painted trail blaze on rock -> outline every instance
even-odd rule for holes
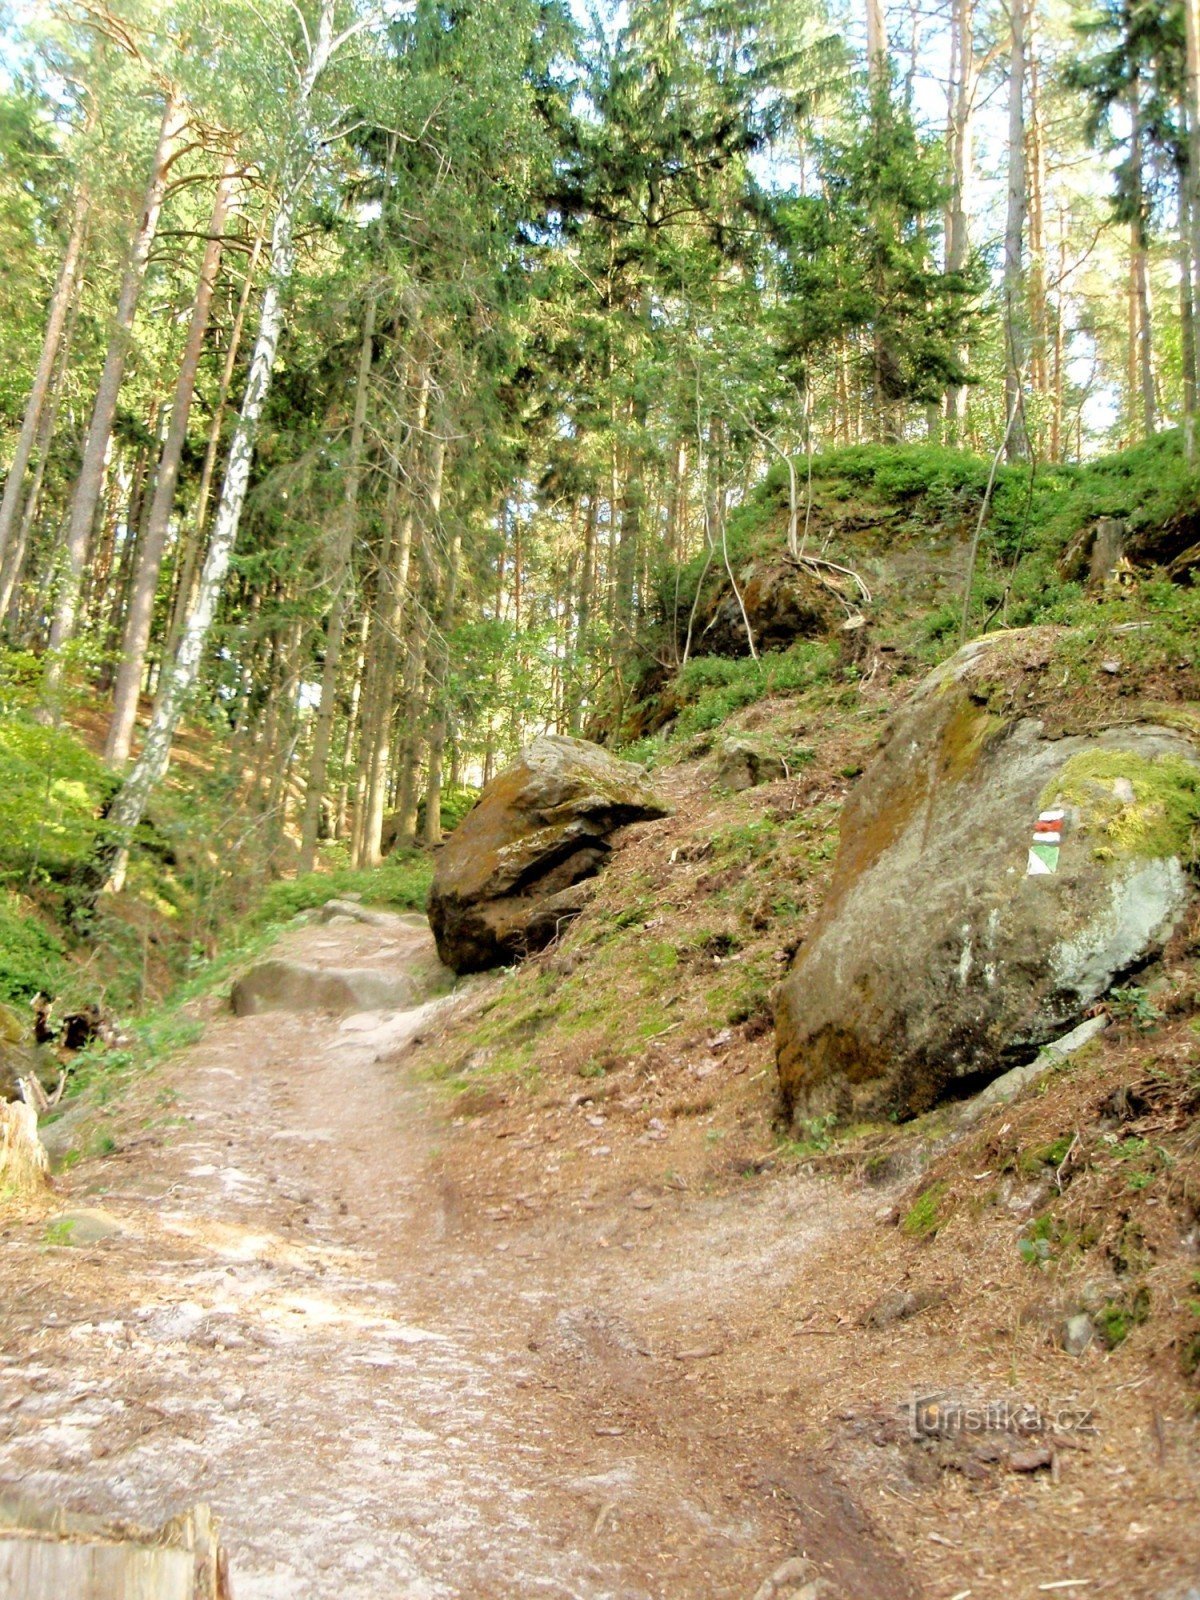
[[[1055,875],[1058,868],[1059,853],[1062,842],[1062,830],[1065,812],[1060,808],[1040,812],[1034,827],[1033,838],[1028,857],[1027,876]]]
[[[915,1115],[948,1095],[980,1086],[1070,1027],[1118,980],[1158,954],[1183,913],[1193,887],[1186,867],[1192,831],[1200,815],[1200,755],[1187,736],[1148,723],[1053,739],[1034,716],[996,714],[986,681],[1005,660],[1045,657],[1044,629],[977,640],[928,677],[893,718],[876,759],[846,804],[839,855],[827,901],[779,992],[776,1015],[778,1066],[785,1101],[794,1114]]]
[[[641,768],[616,758],[589,741],[550,734],[534,741],[511,767],[494,779],[445,845],[437,863],[428,912],[442,961],[459,973],[477,971],[515,960],[547,944],[561,927],[581,910],[591,892],[588,882],[601,868],[609,852],[609,838],[619,827],[668,815],[671,809],[652,791]]]

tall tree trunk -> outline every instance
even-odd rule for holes
[[[206,528],[208,507],[221,441],[229,394],[240,349],[247,308],[266,234],[261,228],[253,245],[233,322],[211,421],[198,494],[176,588],[169,631],[163,653],[165,658],[175,654],[184,623],[193,603],[195,583]]]
[[[1064,209],[1060,207],[1058,218],[1058,243],[1056,273],[1056,281],[1059,287],[1055,296],[1053,324],[1054,328],[1050,457],[1053,462],[1060,462],[1064,455],[1063,423],[1064,419],[1065,334],[1062,284],[1066,277],[1067,221]]]
[[[1028,208],[1028,309],[1030,333],[1030,382],[1033,392],[1043,399],[1049,394],[1047,282],[1044,210],[1045,178],[1045,149],[1036,38],[1031,9],[1027,69],[1028,89],[1027,142]]]
[[[1190,231],[1188,212],[1188,190],[1186,172],[1180,170],[1178,182],[1178,250],[1180,291],[1181,369],[1183,397],[1183,426],[1185,458],[1190,464],[1196,456],[1196,418],[1197,382],[1195,327],[1195,306],[1193,296],[1194,273],[1192,269]],[[1183,109],[1186,124],[1186,105]],[[4,609],[0,603],[0,615]]]
[[[382,576],[379,618],[380,641],[373,688],[363,725],[363,741],[360,759],[365,769],[361,823],[357,833],[356,861],[361,865],[377,865],[382,858],[381,840],[391,761],[391,735],[400,644],[409,598],[409,580],[413,546],[415,495],[420,493],[422,478],[420,464],[425,446],[425,432],[432,375],[427,362],[419,364],[409,451],[409,489],[392,536]],[[399,438],[393,470],[400,471]],[[393,498],[391,510],[395,517],[400,502]]]
[[[418,819],[418,778],[423,742],[422,690],[428,657],[430,624],[429,616],[435,597],[426,585],[427,604],[419,606],[408,633],[409,647],[406,656],[401,704],[401,723],[403,734],[398,765],[398,779],[395,805],[396,823],[393,849],[407,849],[415,845]]]
[[[10,542],[0,572],[0,618],[6,628],[24,569],[31,534],[36,517],[50,448],[54,436],[80,308],[79,279],[77,274],[66,325],[60,339],[58,361],[47,403],[43,405],[35,447],[35,463],[33,475],[15,537]]]
[[[888,71],[888,45],[885,27],[882,0],[866,0],[867,50],[869,80],[873,92],[882,85],[886,86]]]
[[[1029,0],[1010,0],[1011,29],[1008,116],[1007,193],[1003,282],[1005,353],[1005,412],[1007,428],[1007,453],[1009,460],[1023,459],[1029,451],[1020,415],[1023,377],[1026,353],[1024,289],[1024,234],[1026,215],[1025,130],[1024,94],[1026,71],[1026,25]]]
[[[373,291],[367,298],[356,376],[356,387],[343,498],[331,561],[333,594],[327,630],[320,701],[317,710],[306,794],[298,870],[304,872],[314,870],[326,785],[328,763],[332,742],[344,630],[353,590],[353,545],[362,475],[362,457],[376,318],[376,299]]]
[[[1157,424],[1146,220],[1145,210],[1143,136],[1140,82],[1135,72],[1130,92],[1132,202],[1134,210],[1131,237],[1132,290],[1135,306],[1136,388],[1140,395],[1143,434],[1147,439],[1155,433]],[[1131,391],[1130,402],[1133,408],[1135,391]]]
[[[197,377],[222,251],[222,237],[236,172],[231,162],[218,184],[187,337],[175,389],[170,420],[159,463],[153,499],[141,543],[124,633],[122,657],[115,690],[113,711],[103,755],[110,766],[121,768],[129,757],[168,528],[173,507]]]
[[[349,805],[349,781],[355,744],[361,722],[365,689],[367,650],[370,636],[371,616],[365,608],[359,620],[359,634],[352,679],[342,754],[342,781],[339,787],[333,822],[333,837],[338,840],[344,839]]]
[[[455,624],[462,538],[460,525],[456,519],[448,547],[443,578],[443,592],[430,672],[431,721],[428,758],[428,778],[426,791],[425,842],[431,846],[438,844],[442,838],[440,813],[442,786],[442,763],[448,730],[449,710],[447,702],[449,662],[449,635]],[[431,528],[436,525],[440,510],[445,448],[442,438],[438,437],[434,444],[431,464],[429,502]]]
[[[235,543],[246,495],[259,423],[272,378],[283,318],[284,295],[294,267],[293,234],[302,185],[308,169],[311,132],[307,108],[316,82],[334,47],[333,24],[334,0],[323,0],[299,90],[296,134],[280,177],[279,200],[272,231],[269,274],[262,301],[257,336],[241,411],[231,444],[221,496],[194,609],[190,614],[150,723],[141,753],[110,807],[109,882],[116,888],[123,880],[129,838],[143,816],[151,795],[168,769],[173,734],[198,677],[201,661]]]
[[[576,736],[581,732],[583,716],[582,674],[587,660],[595,570],[596,535],[598,508],[598,498],[594,493],[589,495],[587,512],[584,525],[584,538],[576,613],[576,632],[574,641],[569,713],[569,731]]]
[[[63,545],[63,565],[49,641],[50,651],[57,652],[72,638],[76,626],[81,584],[101,487],[123,373],[130,346],[133,321],[161,211],[174,148],[185,123],[185,115],[177,99],[168,94],[140,219],[133,239],[118,298],[113,329],[95,399],[79,474],[74,490]],[[51,658],[46,675],[46,705],[51,711],[62,683],[62,658]]]
[[[0,568],[5,562],[20,513],[22,487],[31,456],[39,439],[42,420],[69,315],[75,302],[79,264],[87,229],[90,201],[88,189],[84,184],[77,194],[67,244],[48,312],[42,347],[0,504]]]
[[[1186,62],[1185,91],[1188,156],[1186,186],[1188,204],[1181,206],[1181,216],[1187,229],[1193,341],[1192,370],[1200,375],[1200,305],[1200,0],[1183,0],[1185,25]],[[1195,461],[1196,445],[1194,426],[1185,437],[1190,461]]]

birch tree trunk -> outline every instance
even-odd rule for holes
[[[207,521],[208,506],[222,435],[229,394],[240,349],[248,303],[266,234],[260,230],[255,239],[234,318],[212,418],[192,525],[178,581],[168,637],[163,654],[167,657],[174,655],[193,598],[195,582]]]
[[[80,260],[86,233],[90,202],[87,186],[81,186],[75,203],[70,234],[49,308],[42,347],[0,505],[0,567],[5,562],[18,520],[25,474],[39,436],[44,411],[70,310],[74,302]]]
[[[116,682],[113,711],[103,757],[112,767],[123,767],[129,756],[162,562],[202,351],[222,252],[222,236],[234,181],[234,170],[231,162],[218,185],[185,347],[175,389],[170,420],[159,463],[155,489],[139,551],[124,632],[121,661]]]
[[[105,463],[131,336],[132,326],[160,216],[173,149],[185,123],[185,114],[175,97],[168,94],[140,219],[121,283],[111,337],[93,407],[80,470],[74,490],[62,549],[62,568],[49,642],[51,656],[46,675],[46,705],[51,709],[62,683],[62,661],[55,654],[72,638],[76,625],[83,572],[103,480]]]
[[[1131,260],[1132,292],[1135,312],[1133,334],[1136,351],[1135,367],[1137,386],[1140,396],[1144,438],[1152,437],[1157,426],[1147,239],[1146,234],[1142,114],[1140,84],[1135,73],[1130,92],[1131,153],[1130,157],[1134,213],[1131,229]],[[1131,412],[1135,404],[1135,391],[1131,389],[1130,400]]]
[[[367,301],[357,368],[355,397],[343,500],[332,560],[333,596],[327,632],[320,701],[317,711],[306,794],[298,870],[305,873],[314,869],[332,740],[344,630],[353,588],[353,542],[362,477],[362,455],[375,329],[376,299],[372,292]]]
[[[196,683],[203,654],[235,544],[247,491],[258,427],[271,382],[283,319],[284,295],[294,270],[294,228],[303,180],[307,172],[312,132],[307,112],[315,84],[328,61],[335,42],[332,31],[334,0],[323,0],[297,96],[297,128],[280,177],[280,198],[272,229],[269,269],[245,394],[231,445],[219,504],[194,608],[188,619],[149,726],[141,753],[110,806],[108,857],[104,877],[114,890],[122,884],[130,837],[144,815],[150,796],[167,771],[174,732]]]

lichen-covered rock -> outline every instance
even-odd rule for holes
[[[641,769],[582,739],[553,735],[537,738],[512,766],[492,781],[445,845],[437,863],[428,911],[442,961],[459,973],[482,970],[514,960],[547,944],[566,921],[578,913],[591,889],[584,883],[598,872],[609,852],[609,836],[623,825],[667,816],[670,809],[651,789]]]
[[[1200,756],[1188,736],[1147,722],[1051,738],[1038,717],[996,706],[992,673],[1028,643],[1030,663],[1044,669],[1047,656],[1032,633],[994,636],[973,643],[932,674],[894,717],[878,755],[847,803],[833,883],[818,920],[779,991],[776,1012],[779,1075],[786,1104],[796,1114],[913,1115],[950,1095],[978,1088],[1072,1026],[1116,982],[1159,954],[1193,892],[1188,869],[1200,814]]]
[[[718,748],[717,784],[725,788],[738,792],[783,778],[786,774],[785,762],[779,756],[763,749],[750,739],[731,736],[723,740]]]
[[[818,582],[811,572],[785,561],[755,562],[739,574],[737,595],[727,579],[716,588],[712,598],[693,621],[693,647],[698,654],[737,657],[750,654],[745,625],[748,619],[758,652],[786,648],[800,638],[830,637],[844,618],[827,586]],[[681,647],[686,639],[688,616],[685,608],[678,618]]]

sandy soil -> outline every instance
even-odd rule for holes
[[[200,1499],[212,1504],[224,1525],[238,1600],[393,1600],[432,1596],[742,1600],[804,1593],[826,1600],[958,1600],[1049,1595],[1184,1598],[1200,1571],[1194,1422],[1148,1407],[1155,1385],[1108,1393],[1099,1352],[1071,1368],[1073,1381],[1103,1395],[1101,1435],[1065,1438],[1039,1461],[1021,1438],[994,1450],[920,1445],[909,1437],[904,1408],[912,1392],[977,1382],[992,1396],[1032,1382],[1058,1383],[1066,1358],[986,1280],[964,1317],[951,1280],[976,1264],[929,1259],[946,1280],[927,1311],[895,1325],[863,1326],[862,1311],[898,1274],[886,1191],[780,1169],[709,1183],[703,1118],[652,1118],[581,1093],[477,1101],[470,1115],[414,1068],[406,1042],[436,1039],[454,999],[398,1015],[233,1017],[212,1003],[203,1039],[142,1079],[105,1117],[117,1150],[73,1167],[45,1213],[5,1220],[0,1258],[0,1489],[149,1525]],[[399,919],[390,925],[306,924],[288,932],[278,953],[329,966],[406,963],[428,948],[429,933]],[[802,1554],[826,1587],[767,1582]],[[59,1213],[86,1217],[67,1247]]]

